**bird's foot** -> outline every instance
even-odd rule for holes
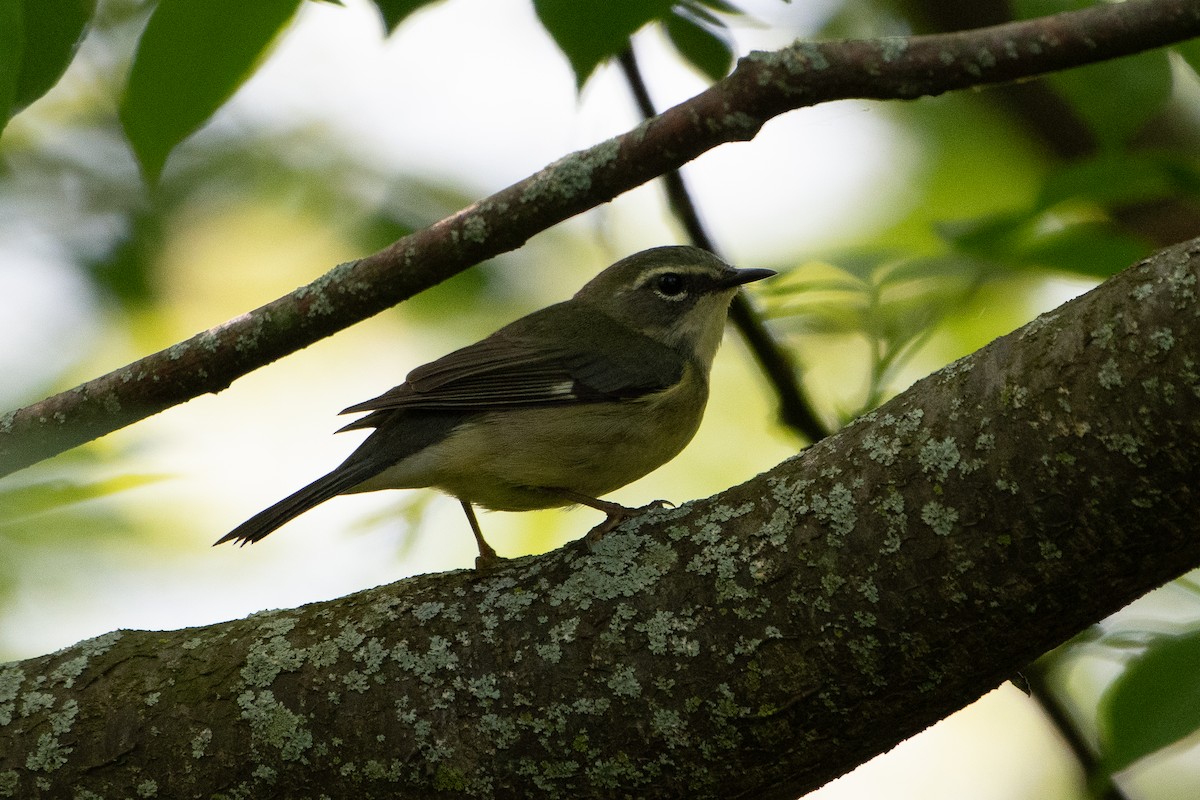
[[[475,568],[477,572],[486,572],[496,568],[507,559],[498,556],[494,549],[487,543],[483,536],[476,516],[470,502],[459,499],[467,518],[478,547],[479,553],[475,561]]]
[[[475,559],[475,570],[481,573],[488,572],[498,568],[509,559],[499,556],[493,551],[487,554],[482,553]]]
[[[626,520],[637,516],[648,511],[675,505],[669,501],[660,499],[636,508],[630,508],[614,503],[604,503],[604,507],[600,509],[606,511],[606,519],[591,529],[585,537],[585,543],[590,551],[603,536],[617,527]]]
[[[487,572],[495,569],[508,559],[499,556],[491,546],[479,535],[477,542],[479,549],[479,554],[475,561],[475,568],[477,572]]]

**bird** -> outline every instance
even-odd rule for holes
[[[369,429],[373,432],[335,469],[238,525],[215,543],[255,543],[296,517],[338,495],[382,490],[433,487],[459,500],[478,546],[477,570],[502,561],[484,538],[473,506],[502,511],[521,511],[583,504],[607,514],[585,537],[589,547],[626,519],[668,503],[658,501],[633,509],[600,498],[671,461],[698,430],[709,393],[709,377],[732,299],[741,285],[775,275],[770,269],[736,269],[707,250],[689,246],[658,246],[623,258],[597,274],[570,299],[538,310],[505,326],[481,340],[412,370],[402,383],[372,399],[347,407],[341,414],[366,413],[337,432]]]

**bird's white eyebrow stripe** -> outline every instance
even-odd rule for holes
[[[678,265],[666,265],[642,273],[635,285],[635,288],[641,288],[651,281],[664,274],[699,275],[711,274],[712,270],[701,267]]]

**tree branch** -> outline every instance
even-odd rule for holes
[[[498,797],[795,797],[830,780],[978,697],[1072,634],[1200,562],[1200,494],[1195,479],[1200,453],[1200,239],[1157,254],[1085,295],[922,381],[875,412],[750,482],[710,499],[636,517],[588,551],[583,541],[482,574],[464,571],[417,577],[336,600],[187,631],[113,633],[49,655],[0,667],[0,786],[11,796],[163,796]]]
[[[564,158],[533,175],[368,257],[338,266],[309,285],[228,322],[80,386],[0,417],[0,475],[12,472],[199,395],[224,389],[236,378],[389,307],[489,257],[517,247],[534,234],[684,164],[721,143],[751,139],[766,121],[787,111],[843,98],[910,99],[964,88],[1006,82],[1138,52],[1200,35],[1200,0],[1133,0],[1119,4],[1102,4],[1075,12],[960,33],[877,40],[795,44],[778,52],[749,54],[728,78],[627,133]]]

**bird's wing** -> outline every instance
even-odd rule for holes
[[[347,408],[343,413],[376,412],[347,426],[342,430],[376,426],[387,412],[404,409],[482,411],[635,397],[667,388],[680,380],[686,362],[677,352],[605,317],[591,316],[586,326],[570,325],[579,309],[573,309],[568,317],[561,303],[525,317],[483,340],[413,370],[404,383],[375,398]]]

